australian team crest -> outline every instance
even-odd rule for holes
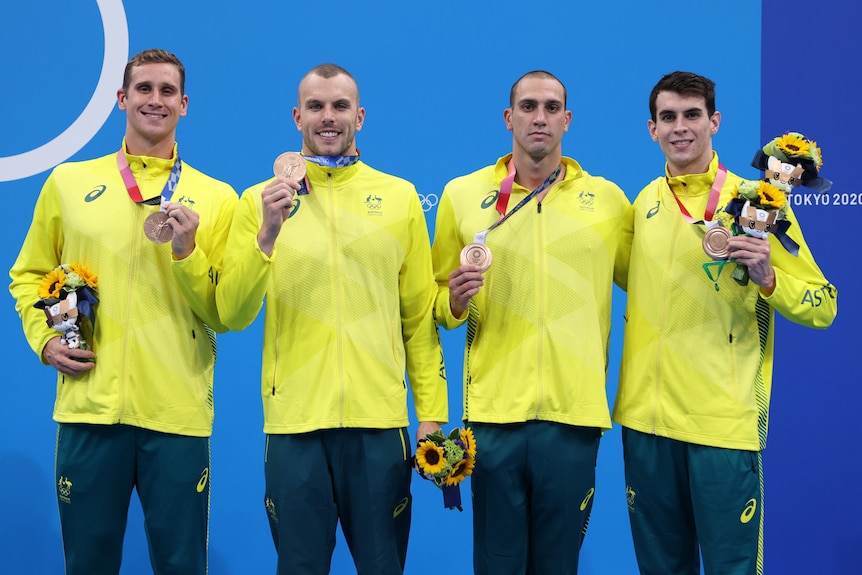
[[[71,503],[70,499],[72,488],[72,483],[66,476],[61,476],[58,481],[58,492],[60,500],[67,503]]]
[[[582,210],[587,210],[592,211],[594,208],[595,197],[596,197],[594,193],[587,190],[582,190],[578,195],[579,200],[580,204]]]
[[[382,215],[382,207],[383,199],[378,196],[372,194],[367,196],[365,203],[368,210],[368,215]]]

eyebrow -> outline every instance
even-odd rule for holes
[[[679,113],[684,114],[688,114],[694,112],[704,112],[705,110],[699,107],[694,107],[678,112],[675,110],[665,109],[661,110],[656,114],[661,115],[670,113],[675,114]]]
[[[333,105],[346,104],[352,106],[352,101],[348,98],[340,98],[332,102]],[[325,102],[315,98],[310,98],[305,101],[305,105],[319,104],[321,105],[325,104]]]
[[[519,100],[518,100],[517,104],[520,105],[527,103],[536,105],[540,104],[546,105],[555,104],[561,106],[563,105],[561,100],[555,99],[551,99],[540,102],[538,99],[532,98],[524,98]]]
[[[132,88],[137,88],[145,86],[154,87],[161,89],[168,87],[179,91],[179,86],[175,84],[170,82],[166,82],[160,83],[150,80],[143,80],[133,84]]]

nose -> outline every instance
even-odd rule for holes
[[[322,120],[329,122],[333,121],[335,116],[333,108],[330,106],[324,106],[323,109]]]
[[[149,100],[149,104],[154,106],[160,104],[160,95],[159,90],[152,90]]]
[[[546,123],[545,115],[545,111],[543,107],[539,106],[537,109],[536,114],[534,118],[534,123],[538,125],[545,125]]]
[[[687,125],[684,117],[680,115],[675,120],[673,128],[675,132],[682,132],[687,130]]]

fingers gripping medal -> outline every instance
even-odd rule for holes
[[[463,248],[460,255],[460,261],[462,265],[473,265],[481,267],[479,271],[483,273],[489,269],[492,261],[492,255],[490,250],[486,245],[479,243],[471,243]]]

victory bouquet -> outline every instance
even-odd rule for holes
[[[752,181],[743,181],[733,193],[732,199],[708,226],[703,242],[705,252],[716,261],[703,264],[704,269],[718,290],[718,277],[728,259],[727,240],[732,236],[745,234],[763,240],[773,233],[785,249],[794,256],[798,255],[799,245],[786,234],[791,224],[786,218],[789,204],[788,198],[795,188],[801,185],[822,193],[828,192],[832,182],[818,176],[822,161],[821,151],[816,143],[795,132],[789,132],[772,140],[756,153],[751,165],[766,172],[764,180]],[[746,285],[749,279],[747,267],[738,264],[731,276],[741,285]],[[714,278],[711,270],[712,266],[719,268]]]
[[[472,430],[468,428],[455,428],[446,437],[441,430],[428,434],[418,444],[415,457],[417,470],[422,477],[429,480],[442,489],[445,507],[461,509],[460,484],[467,476],[471,475],[475,466],[476,444]]]
[[[90,349],[81,333],[83,327],[91,334],[95,319],[94,305],[99,301],[97,297],[97,276],[83,264],[73,262],[69,264],[62,264],[50,272],[42,279],[38,288],[39,299],[34,306],[45,311],[48,326],[60,332],[60,343],[72,349]]]
[[[823,164],[821,151],[816,142],[807,139],[799,132],[789,132],[781,136],[775,138],[757,151],[751,165],[764,172],[767,180],[786,194],[790,194],[795,187],[803,186],[816,192],[827,193],[831,188],[832,181],[819,176],[819,171]]]

